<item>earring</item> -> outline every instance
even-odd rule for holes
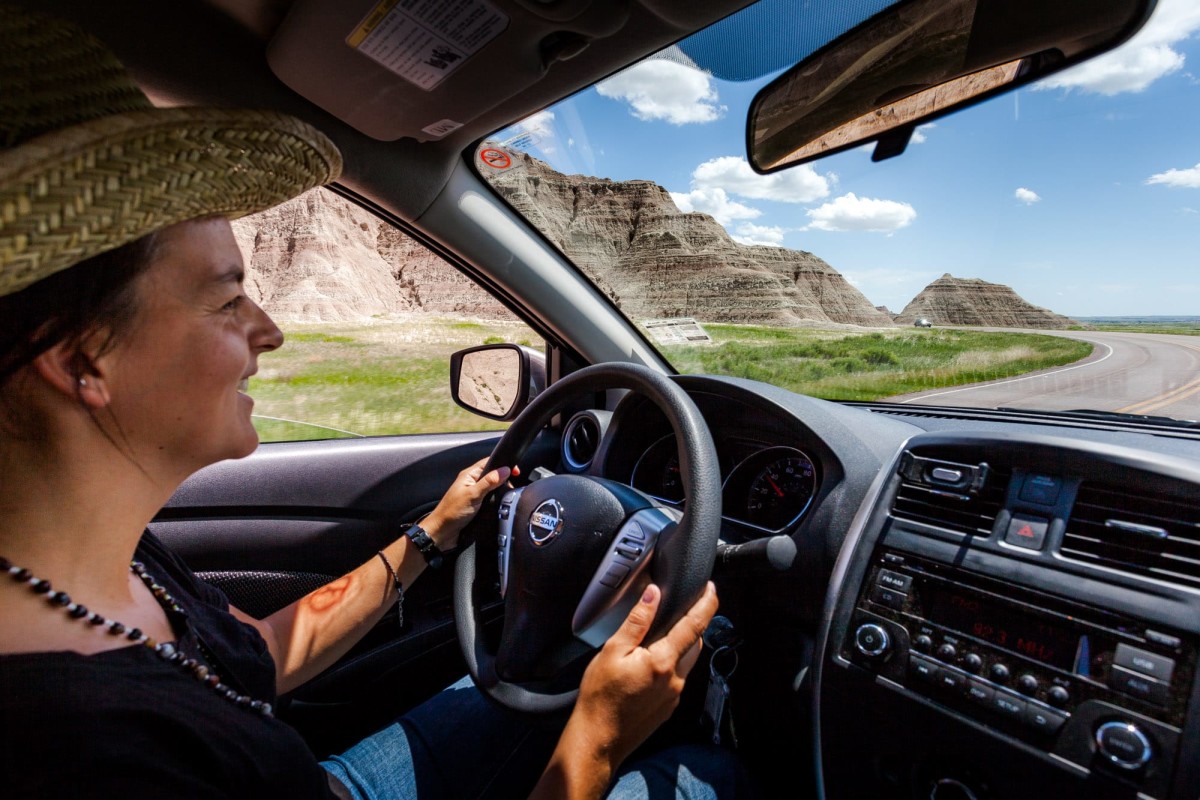
[[[82,387],[86,387],[88,384],[86,378],[80,377],[78,380],[78,384],[82,389]]]

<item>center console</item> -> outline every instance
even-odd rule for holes
[[[1004,798],[1055,797],[1196,797],[1196,752],[1183,746],[1199,733],[1188,709],[1194,706],[1200,622],[1200,504],[1196,481],[1154,462],[1115,464],[1102,453],[1081,452],[1068,443],[926,436],[913,439],[879,489],[877,504],[839,565],[840,588],[826,635],[818,688],[822,780],[828,797]]]

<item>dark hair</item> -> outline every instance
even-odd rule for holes
[[[16,373],[50,348],[60,343],[79,344],[87,337],[101,331],[105,336],[97,355],[109,351],[128,330],[137,313],[136,279],[150,266],[156,251],[157,235],[153,233],[133,242],[103,253],[44,279],[17,293],[0,297],[0,394]],[[89,366],[82,358],[75,368],[77,377],[85,374]]]

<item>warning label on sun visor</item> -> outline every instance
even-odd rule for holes
[[[425,90],[432,90],[474,54],[506,29],[509,18],[483,0],[382,0],[345,40],[349,45],[394,73]]]

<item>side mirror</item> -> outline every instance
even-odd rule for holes
[[[513,344],[491,344],[466,349],[452,354],[450,365],[451,393],[455,402],[464,409],[487,418],[502,421],[512,421],[546,386],[545,355],[533,349]]]

